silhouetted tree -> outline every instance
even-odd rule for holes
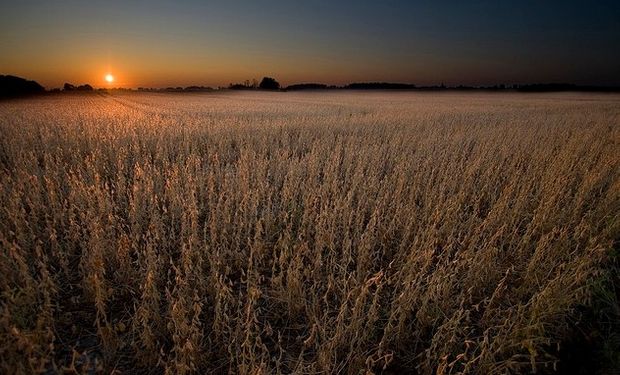
[[[269,77],[264,77],[261,81],[259,85],[259,88],[265,90],[277,90],[280,88],[280,84],[273,78]]]
[[[63,90],[67,91],[71,91],[76,89],[76,88],[73,84],[67,83],[66,82],[63,86]]]
[[[82,91],[93,91],[93,87],[92,86],[88,84],[84,84],[77,87],[77,90]]]
[[[43,93],[45,90],[40,84],[34,81],[27,80],[19,77],[8,75],[0,75],[0,97],[14,97],[35,94],[39,93]]]

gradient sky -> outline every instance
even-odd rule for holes
[[[48,88],[59,87],[65,82],[105,87],[104,77],[109,71],[117,77],[114,86],[149,87],[200,85],[216,86],[271,75],[282,83],[315,82],[338,84],[355,81],[395,81],[422,84],[474,85],[504,83],[563,82],[602,85],[620,85],[620,1],[552,1],[548,0],[494,1],[367,1],[308,0],[304,1],[181,1],[93,1],[15,0],[0,3],[0,74],[12,74],[36,80]]]

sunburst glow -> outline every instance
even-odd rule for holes
[[[111,83],[114,81],[114,76],[111,74],[107,74],[105,77],[106,82]]]

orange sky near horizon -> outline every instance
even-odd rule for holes
[[[330,84],[344,84],[355,81],[392,81],[434,84],[450,80],[449,66],[443,71],[437,67],[439,63],[433,64],[433,70],[421,63],[412,64],[401,70],[397,69],[398,62],[385,63],[371,56],[367,58],[364,64],[357,64],[346,56],[289,56],[276,52],[257,53],[250,57],[231,52],[222,54],[216,50],[194,51],[188,54],[166,53],[155,50],[124,50],[104,53],[86,48],[75,47],[63,52],[49,53],[44,65],[35,56],[5,59],[0,66],[3,74],[11,74],[35,80],[49,89],[61,86],[66,82],[78,85],[87,83],[95,87],[120,87],[127,88],[201,85],[216,87],[254,79],[259,81],[264,76],[273,76],[283,85],[304,82],[318,82]],[[104,79],[107,74],[114,75],[114,82],[110,83]]]

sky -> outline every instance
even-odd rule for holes
[[[79,84],[88,83],[96,87],[158,87],[195,85],[218,86],[271,76],[285,85],[304,82],[335,84],[364,81],[406,82],[421,85],[481,85],[547,82],[559,82],[594,85],[620,85],[620,1],[602,1],[552,0],[490,1],[304,0],[203,1],[177,0],[126,1],[20,0],[0,2],[0,74],[11,74],[35,80],[48,88],[61,87],[64,82]],[[111,85],[103,79],[109,72],[116,80]]]

